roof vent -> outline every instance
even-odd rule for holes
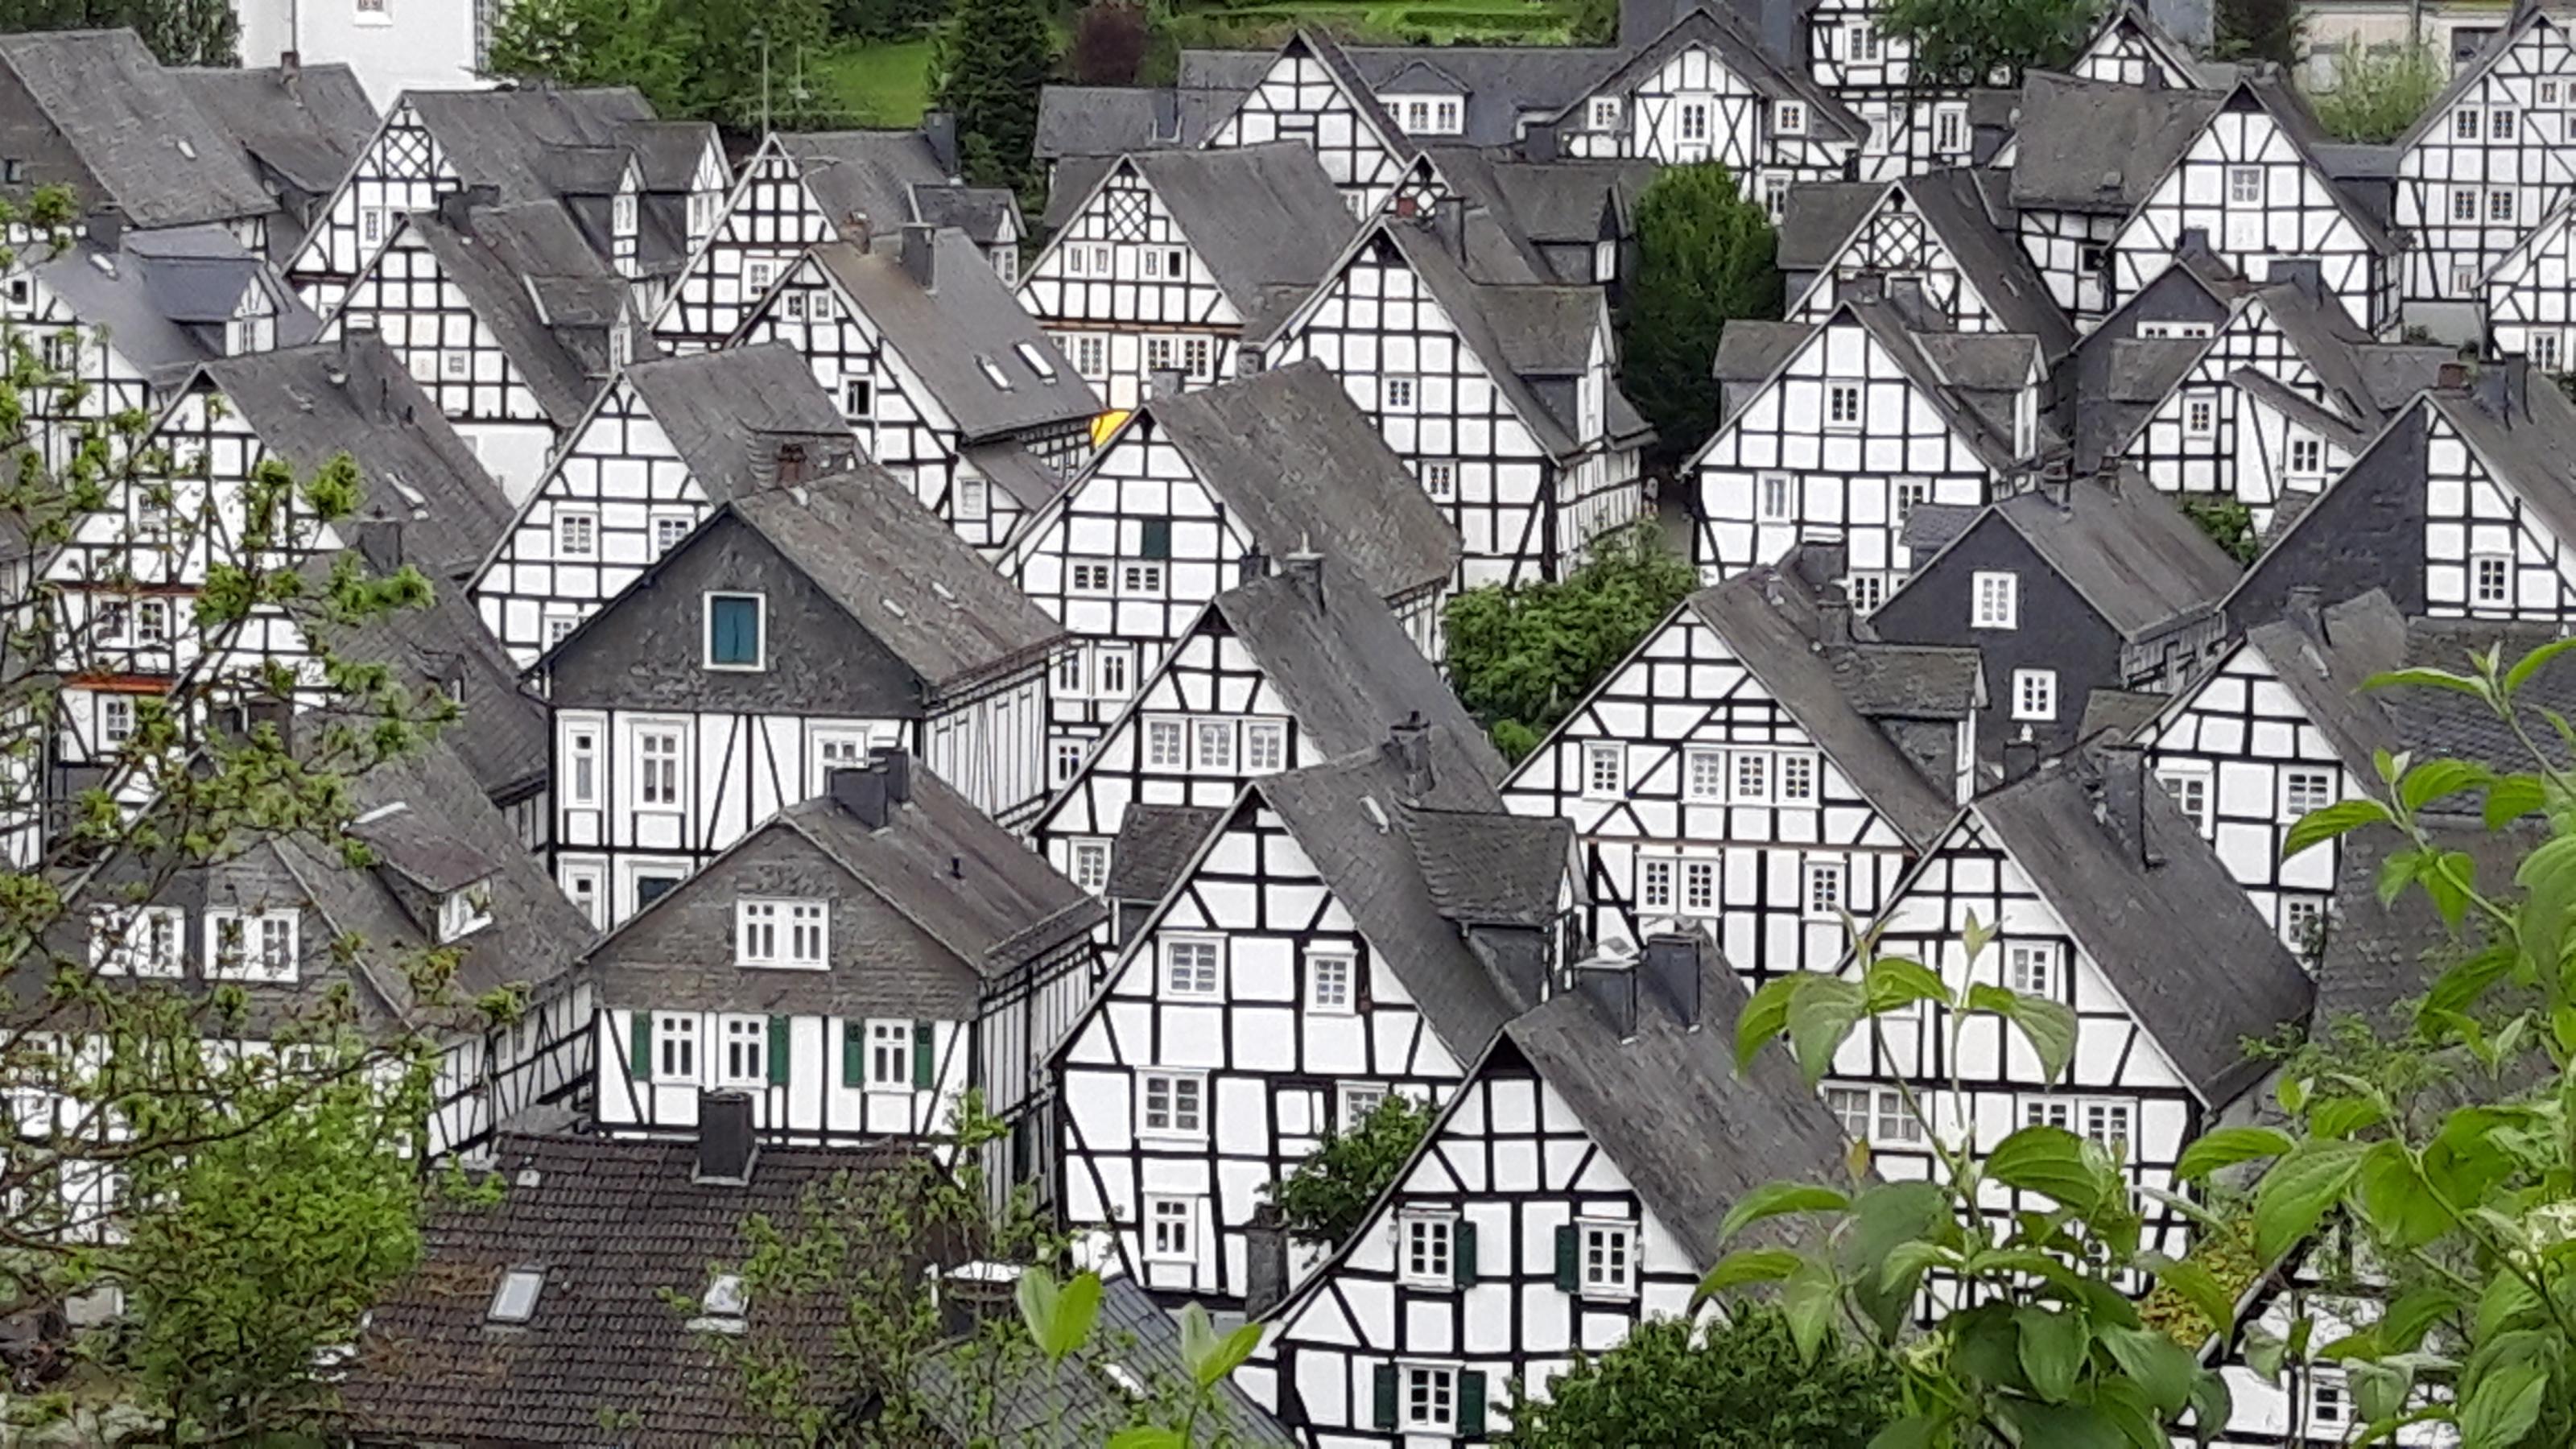
[[[524,1190],[534,1190],[541,1185],[543,1178],[541,1170],[533,1166],[521,1168],[513,1177],[513,1187]]]
[[[713,1276],[700,1303],[701,1313],[685,1325],[691,1331],[739,1335],[747,1330],[747,1294],[740,1274],[720,1273]]]

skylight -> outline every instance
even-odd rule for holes
[[[531,1321],[544,1279],[544,1270],[533,1268],[514,1268],[505,1271],[496,1290],[487,1313],[487,1320],[493,1324],[523,1325]]]
[[[1011,390],[1012,384],[997,364],[991,357],[979,354],[976,358],[977,364],[989,381],[997,388],[1003,390]]]
[[[726,1334],[740,1334],[746,1331],[747,1294],[741,1276],[734,1274],[716,1274],[711,1280],[701,1301],[699,1314],[685,1325],[692,1331]]]
[[[1053,384],[1056,380],[1056,370],[1033,344],[1023,341],[1015,344],[1015,348],[1022,360],[1044,383]]]

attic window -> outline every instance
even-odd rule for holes
[[[488,881],[479,881],[446,894],[441,900],[438,925],[438,939],[441,945],[460,940],[490,925],[493,921],[491,888]]]
[[[535,1268],[513,1268],[504,1272],[487,1312],[487,1322],[498,1325],[521,1326],[531,1321],[544,1280],[544,1270]]]
[[[747,1295],[742,1278],[738,1274],[722,1273],[713,1276],[701,1301],[701,1313],[686,1325],[692,1331],[731,1334],[740,1334],[746,1331]]]
[[[174,138],[177,148],[184,158],[193,160],[197,158],[197,152],[191,141],[184,137]]]
[[[1013,386],[995,361],[990,356],[978,354],[976,358],[977,365],[995,388],[1007,391]]]
[[[1052,384],[1056,381],[1056,369],[1033,344],[1024,341],[1015,344],[1015,349],[1022,360],[1043,383]]]

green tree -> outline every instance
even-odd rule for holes
[[[755,130],[766,121],[790,130],[814,112],[800,79],[805,65],[822,53],[832,32],[829,0],[514,0],[494,26],[485,67],[493,75],[573,86],[632,85],[665,116],[706,119]]]
[[[2319,121],[2341,141],[2374,144],[2392,142],[2414,125],[2448,80],[2448,67],[2429,45],[2370,51],[2348,44],[2334,54],[2334,86],[2311,99]]]
[[[1389,1093],[1347,1132],[1327,1132],[1315,1151],[1268,1191],[1290,1235],[1299,1241],[1337,1247],[1359,1227],[1367,1212],[1419,1146],[1431,1125],[1432,1109],[1399,1093]]]
[[[1445,620],[1452,685],[1507,759],[1517,760],[1528,753],[1699,582],[1691,564],[1671,553],[1651,523],[1596,538],[1589,558],[1563,581],[1483,586],[1460,593],[1447,604]]]
[[[2101,0],[1890,0],[1881,13],[1881,25],[1889,34],[1911,42],[1915,78],[1927,84],[1956,87],[1995,85],[2018,87],[2026,69],[2063,70],[2081,51],[2099,23]]]
[[[1614,1445],[1687,1445],[1699,1449],[1867,1449],[1874,1437],[1898,1413],[1897,1378],[1891,1368],[1844,1348],[1838,1335],[1828,1334],[1811,1361],[1800,1355],[1784,1317],[1776,1308],[1749,1308],[1704,1323],[1664,1317],[1640,1323],[1616,1348],[1597,1355],[1581,1355],[1549,1385],[1545,1399],[1516,1401],[1510,1412],[1511,1426],[1494,1441],[1499,1449],[1584,1449]]]
[[[2296,0],[2220,0],[2215,9],[2213,54],[2224,60],[2266,60],[2288,69],[2298,65],[2304,40],[2305,13]]]
[[[1637,208],[1638,265],[1621,310],[1622,388],[1658,432],[1657,455],[1668,462],[1692,453],[1717,425],[1719,400],[1711,374],[1722,330],[1732,319],[1778,320],[1784,303],[1784,281],[1776,265],[1776,234],[1762,206],[1739,195],[1735,177],[1721,164],[1705,163],[1663,168],[1644,190]]]
[[[1935,1161],[1927,1182],[1768,1185],[1737,1203],[1721,1231],[1789,1213],[1810,1218],[1812,1249],[1738,1249],[1709,1272],[1704,1295],[1775,1283],[1800,1355],[1813,1359],[1833,1323],[1859,1325],[1862,1343],[1901,1375],[1906,1411],[1883,1445],[2154,1444],[2188,1421],[2205,1437],[2229,1417],[2227,1386],[2175,1338],[2194,1319],[2267,1376],[2293,1363],[2334,1366],[2351,1386],[2360,1442],[2385,1442],[2406,1426],[2447,1425],[2467,1449],[2549,1449],[2576,1441],[2576,897],[2576,728],[2516,698],[2523,685],[2576,642],[2559,639],[2510,664],[2491,647],[2457,671],[2412,666],[2369,681],[2370,688],[2448,690],[2481,702],[2524,756],[2518,769],[2380,753],[2375,790],[2310,813],[2287,833],[2285,856],[2361,829],[2394,840],[2376,876],[2380,902],[2410,901],[2441,920],[2456,942],[2390,1042],[2338,1022],[2317,1050],[2293,1052],[2275,1082],[2279,1125],[2211,1129],[2183,1152],[2175,1172],[2182,1183],[2244,1182],[2254,1263],[2275,1267],[2327,1247],[2384,1292],[2384,1312],[2358,1328],[2299,1315],[2284,1336],[2236,1321],[2237,1297],[2207,1262],[2140,1251],[2141,1221],[2125,1171],[2106,1149],[2055,1126],[2028,1125],[1991,1144],[1937,1128],[1904,1088]],[[1856,976],[1803,975],[1764,986],[1738,1021],[1741,1057],[1781,1040],[1812,1082],[1853,1034],[1932,1005],[1958,1034],[1974,1016],[2001,1017],[2024,1038],[2050,1079],[2064,1072],[2076,1039],[2068,1008],[1981,983],[1958,993],[1916,961],[1875,957],[1864,939]],[[1964,1306],[1918,1336],[1908,1323],[1917,1288],[1936,1270]],[[2482,819],[2509,871],[2486,872],[2451,831],[2464,810]],[[2201,1221],[2225,1251],[2236,1222],[2204,1201],[2151,1193]],[[1979,1209],[1999,1187],[2055,1205],[2002,1220]],[[2123,1288],[2140,1275],[2155,1282],[2151,1321]],[[1994,937],[1972,917],[1964,941],[1972,964]]]
[[[239,25],[232,0],[0,0],[0,34],[50,30],[132,27],[159,60],[168,65],[201,66],[238,65]],[[261,57],[260,63],[274,63],[274,57]]]
[[[1055,42],[1043,0],[956,0],[934,54],[936,104],[956,115],[962,163],[968,182],[1026,190],[1040,180],[1033,162],[1040,89],[1053,73]]]

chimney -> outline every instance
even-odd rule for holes
[[[2274,258],[2268,266],[2267,281],[2276,284],[2285,283],[2295,287],[2312,302],[2323,298],[2321,260],[2316,258]]]
[[[753,1102],[748,1092],[737,1090],[700,1090],[699,1099],[697,1149],[692,1180],[701,1183],[748,1184],[758,1148],[753,1129]]]
[[[1852,644],[1852,608],[1847,591],[1840,586],[1829,586],[1819,601],[1819,648],[1825,650],[1841,649]]]
[[[89,212],[83,219],[84,229],[92,242],[103,251],[113,253],[120,251],[126,224],[126,218],[121,208],[111,205],[102,205]]]
[[[1574,968],[1575,987],[1622,1041],[1636,1035],[1638,1023],[1638,970],[1634,960],[1602,956],[1580,963]]]
[[[910,758],[908,750],[900,746],[885,746],[872,751],[870,767],[884,777],[886,799],[890,808],[912,800]]]
[[[1017,1266],[988,1261],[966,1263],[940,1276],[936,1296],[942,1338],[953,1341],[974,1337],[985,1324],[1017,1315]]]
[[[1435,783],[1429,743],[1429,727],[1417,710],[1390,730],[1390,748],[1404,775],[1404,793],[1408,799],[1419,800],[1427,796]]]
[[[1288,1277],[1288,1235],[1280,1212],[1275,1203],[1263,1202],[1257,1205],[1246,1230],[1246,1273],[1243,1308],[1247,1318],[1257,1318],[1286,1297]]]
[[[869,248],[873,239],[872,224],[868,213],[862,210],[853,210],[845,215],[842,229],[843,240],[860,252],[865,253]]]
[[[2324,625],[2321,610],[2322,586],[2312,583],[2293,584],[2289,589],[2286,607],[2287,616],[2312,638],[2321,643],[2326,642]]]
[[[1319,610],[1322,604],[1320,579],[1322,556],[1306,547],[1302,547],[1281,559],[1279,572],[1291,580]]]
[[[1552,126],[1530,126],[1520,134],[1523,160],[1534,163],[1552,162],[1558,159],[1560,140],[1557,130]]]
[[[1699,1025],[1701,1009],[1701,950],[1699,937],[1678,931],[1652,934],[1645,943],[1639,969],[1649,989],[1682,1027],[1689,1028]]]
[[[775,451],[775,483],[782,486],[805,483],[808,477],[808,458],[805,444],[800,441],[783,441],[777,444]]]
[[[1467,259],[1466,226],[1466,203],[1461,199],[1451,195],[1435,202],[1430,211],[1428,221],[1431,232],[1445,250],[1463,266]]]
[[[301,62],[299,50],[287,49],[280,52],[278,66],[282,79],[290,83],[299,76]]]
[[[901,227],[900,264],[916,285],[927,293],[936,289],[936,228],[926,224],[908,223]]]
[[[395,518],[373,517],[358,521],[354,526],[354,544],[371,569],[379,576],[389,576],[398,571],[403,563],[403,521]]]
[[[2148,787],[2142,750],[2134,746],[2106,746],[2100,757],[2098,817],[2143,865],[2153,867],[2162,864],[2162,856],[2149,845],[2146,830],[2146,791]]]
[[[946,110],[932,110],[924,114],[920,123],[920,131],[930,150],[935,164],[944,176],[954,179],[962,176],[958,123],[954,113]]]
[[[2439,364],[2436,386],[2445,390],[2462,390],[2468,385],[2469,370],[2465,362],[2452,361]]]
[[[2201,227],[2184,228],[2176,248],[2176,256],[2194,255],[2213,256],[2208,229]]]
[[[839,768],[831,771],[828,778],[828,792],[836,804],[870,831],[884,828],[889,822],[888,782],[884,772],[871,768]]]
[[[1892,276],[1884,280],[1884,295],[1908,329],[1917,332],[1949,330],[1947,322],[1931,305],[1924,291],[1921,279],[1913,276]]]
[[[1272,562],[1268,554],[1256,546],[1246,551],[1239,560],[1239,577],[1246,581],[1267,577],[1272,569]]]
[[[2000,765],[2002,782],[2008,783],[2031,774],[2037,766],[2038,752],[2036,744],[2027,740],[2007,741],[2002,748]]]
[[[1811,591],[1820,592],[1830,587],[1847,572],[1848,547],[1839,541],[1808,541],[1797,544],[1788,564],[1789,569]]]
[[[1157,368],[1148,371],[1146,394],[1147,399],[1178,396],[1185,391],[1182,372],[1176,368]]]

